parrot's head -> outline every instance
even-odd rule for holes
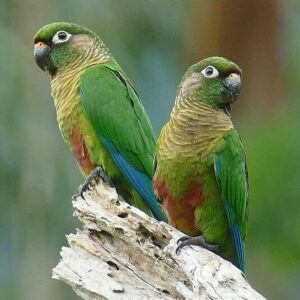
[[[223,108],[229,111],[232,103],[236,100],[240,92],[242,72],[238,65],[222,57],[211,57],[202,60],[189,68],[184,76],[180,87],[180,91],[183,96],[188,99],[205,103],[215,108]]]
[[[37,64],[41,69],[48,72],[52,77],[58,71],[67,67],[75,66],[82,63],[82,61],[88,61],[87,58],[99,57],[102,55],[103,59],[108,58],[109,54],[107,49],[99,37],[89,29],[76,24],[61,22],[58,22],[49,24],[41,28],[34,36],[34,57]]]

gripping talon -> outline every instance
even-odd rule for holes
[[[91,190],[91,186],[92,186],[94,182],[97,183],[100,177],[105,183],[112,187],[114,186],[111,180],[108,176],[103,170],[102,167],[98,166],[93,170],[91,172],[86,178],[84,182],[80,188],[79,187],[79,192],[75,197],[79,196],[84,199],[85,199],[84,194],[86,191]]]
[[[190,237],[188,236],[184,236],[182,237],[177,240],[177,244],[178,244],[185,241],[190,239]]]
[[[199,246],[212,252],[217,253],[219,252],[219,246],[217,245],[212,245],[207,243],[202,235],[201,236],[193,237],[184,236],[179,239],[178,238],[177,244],[179,244],[176,249],[176,253],[177,255],[179,254],[181,249],[186,246],[188,245],[192,245]]]

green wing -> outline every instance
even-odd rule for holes
[[[120,68],[115,64],[111,63],[110,65],[95,65],[88,68],[82,76],[80,86],[81,102],[85,111],[90,119],[98,137],[101,141],[124,176],[140,195],[150,209],[153,215],[156,219],[166,221],[166,218],[154,194],[152,186],[153,167],[153,163],[155,152],[155,138],[153,130],[147,115],[142,106],[135,91]]]
[[[112,63],[109,65],[95,65],[88,68],[82,76],[80,88],[81,96],[81,102],[87,114],[90,118],[99,138],[104,138],[113,144],[117,149],[134,168],[147,174],[152,178],[153,172],[153,163],[155,151],[155,136],[150,122],[147,115],[142,106],[134,89],[118,65]]]
[[[231,130],[224,138],[225,145],[220,152],[216,153],[215,160],[215,171],[217,180],[221,189],[224,206],[235,246],[237,261],[238,265],[241,270],[244,270],[244,240],[247,233],[247,222],[248,200],[248,175],[245,154],[238,134],[235,130]]]

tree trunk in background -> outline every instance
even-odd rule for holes
[[[232,1],[220,0],[214,2],[213,6],[211,1],[204,2],[199,0],[196,5],[190,6],[191,11],[187,12],[191,16],[190,23],[190,29],[193,33],[194,39],[194,45],[188,45],[189,61],[196,61],[209,56],[223,56],[239,64],[244,72],[242,94],[242,99],[237,106],[242,105],[244,111],[255,107],[255,112],[260,111],[264,113],[272,112],[273,108],[280,102],[282,94],[282,67],[280,63],[281,47],[279,43],[283,23],[281,18],[279,1],[274,0],[256,1]]]

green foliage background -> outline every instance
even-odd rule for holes
[[[254,32],[250,47],[243,47],[250,37],[246,34],[233,37],[220,37],[214,33],[231,23],[231,11],[223,13],[222,6],[226,1],[132,0],[86,0],[64,0],[42,1],[0,0],[0,243],[0,299],[78,299],[71,289],[62,283],[51,279],[51,270],[59,259],[60,246],[66,245],[65,233],[74,232],[79,225],[72,216],[71,196],[76,190],[82,179],[75,162],[63,142],[57,127],[54,105],[51,98],[48,77],[35,66],[32,54],[32,37],[41,26],[54,21],[72,21],[88,27],[99,33],[132,80],[150,116],[157,134],[168,118],[173,103],[177,85],[186,68],[206,55],[224,55],[240,64],[244,72],[245,87],[233,113],[235,123],[242,136],[248,159],[251,193],[249,232],[247,243],[247,276],[252,286],[270,299],[298,299],[300,291],[300,167],[299,106],[300,80],[300,4],[295,1],[265,1],[272,7],[279,22],[274,29],[268,16],[270,9],[260,10],[260,17],[266,15],[263,21],[273,37],[271,42],[267,39],[259,39],[258,15],[241,15],[237,11],[233,22],[242,27],[246,21],[249,30]],[[265,69],[277,74],[277,81],[265,75]],[[230,38],[237,42],[231,49],[227,43],[224,51],[224,43]],[[208,44],[214,44],[214,53],[204,49]],[[216,23],[215,11],[223,18]],[[273,43],[269,49],[265,43]],[[268,63],[270,57],[277,59]],[[243,1],[244,6],[252,1]],[[227,1],[232,4],[238,1]]]

